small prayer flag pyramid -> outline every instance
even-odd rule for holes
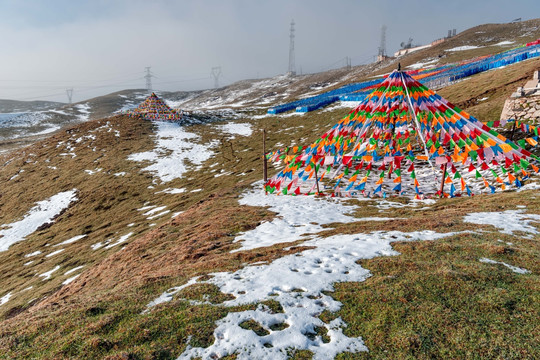
[[[159,121],[178,121],[182,119],[182,113],[176,110],[171,108],[161,99],[152,91],[152,94],[145,99],[137,108],[128,112],[129,116],[139,116],[146,120]]]

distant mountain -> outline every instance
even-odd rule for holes
[[[60,102],[44,101],[22,101],[14,100],[0,99],[0,113],[14,113],[18,112],[39,111],[51,109],[60,107],[66,105]]]
[[[540,18],[516,23],[480,25],[463,31],[452,37],[427,48],[395,58],[390,58],[382,62],[295,76],[279,75],[271,78],[242,80],[220,88],[198,91],[157,92],[171,107],[198,114],[202,117],[215,116],[238,117],[240,112],[246,114],[263,113],[271,106],[322,93],[351,83],[364,81],[389,72],[396,68],[398,62],[404,69],[415,69],[426,66],[437,66],[471,59],[481,56],[498,53],[540,38]],[[121,113],[135,107],[150,94],[146,89],[128,89],[93,98],[70,105],[64,103],[44,101],[30,101],[0,100],[0,150],[19,146],[30,143],[64,126],[92,119],[97,119]],[[485,101],[484,106],[492,105]]]

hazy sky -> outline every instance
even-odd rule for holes
[[[221,85],[248,78],[268,77],[287,72],[288,66],[290,20],[296,21],[296,64],[298,72],[315,72],[344,65],[344,57],[351,57],[353,66],[372,61],[379,45],[381,24],[387,24],[387,52],[392,53],[398,49],[400,43],[412,36],[414,43],[423,44],[446,35],[448,29],[456,28],[458,32],[479,24],[508,22],[516,18],[530,19],[540,16],[540,0],[253,0],[0,0],[0,28],[2,48],[0,59],[0,99],[68,101],[64,89],[74,87],[73,100],[77,101],[127,88],[144,88],[144,68],[149,65],[154,73],[153,88],[161,90],[188,90],[212,88],[211,67],[222,66]]]

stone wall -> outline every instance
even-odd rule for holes
[[[507,99],[504,105],[503,109],[500,120],[517,119],[518,121],[522,121],[526,120],[532,125],[540,124],[540,94],[538,95],[531,95],[522,97],[514,98]]]
[[[539,72],[538,70],[534,72],[533,79],[528,81],[527,82],[524,87],[519,87],[505,103],[501,115],[500,120],[515,119],[519,121],[526,121],[531,124],[540,124],[540,89]]]

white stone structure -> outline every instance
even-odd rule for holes
[[[534,72],[533,79],[528,81],[523,87],[518,87],[517,91],[512,94],[510,98],[506,100],[501,115],[501,120],[515,119],[519,121],[523,121],[526,120],[532,124],[540,124],[540,91],[539,72],[538,70]]]

